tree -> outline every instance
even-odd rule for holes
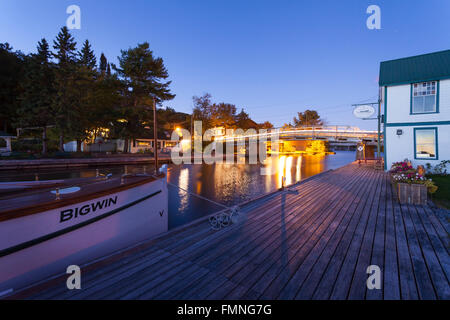
[[[171,93],[169,87],[172,81],[165,81],[169,75],[162,58],[158,57],[154,57],[149,44],[146,42],[128,50],[121,50],[121,56],[118,57],[119,63],[119,67],[113,66],[119,77],[123,82],[123,91],[124,103],[121,109],[122,119],[120,133],[121,137],[125,139],[124,152],[127,152],[128,146],[128,139],[137,137],[145,128],[145,123],[149,121],[154,98],[156,104],[160,104],[163,101],[174,99],[175,95]]]
[[[107,69],[107,67],[108,63],[106,58],[104,54],[105,53],[101,53],[100,62],[99,68],[101,73],[104,74],[106,73]]]
[[[77,152],[81,152],[81,143],[88,138],[90,130],[92,129],[92,113],[95,108],[94,103],[94,98],[96,87],[97,74],[96,63],[96,58],[88,39],[84,43],[82,48],[78,54],[79,58],[76,62],[76,67],[74,71],[74,78],[73,87],[76,103],[72,112],[73,119],[70,124],[70,135],[77,140]]]
[[[211,126],[210,122],[212,114],[211,109],[212,104],[211,99],[211,95],[208,93],[203,94],[205,95],[199,97],[197,96],[193,96],[193,106],[194,104],[193,113],[193,120],[202,122],[202,135],[206,129],[210,128]]]
[[[323,125],[323,121],[321,120],[319,115],[317,111],[313,110],[307,110],[303,112],[298,112],[298,118],[294,117],[293,121],[295,127],[308,126],[318,126]]]
[[[59,147],[60,151],[64,151],[64,136],[70,132],[71,122],[74,118],[72,116],[75,109],[76,93],[73,91],[74,87],[76,63],[76,42],[65,25],[61,29],[55,41],[53,47],[56,51],[54,55],[58,62],[55,74],[56,75],[55,80],[57,93],[54,102],[54,108],[57,114],[56,117],[56,123],[59,133]]]
[[[236,113],[237,109],[235,105],[227,103],[219,103],[217,104],[213,104],[211,108],[211,118],[210,123],[212,127],[236,128]]]
[[[259,125],[254,121],[250,118],[249,114],[244,111],[244,109],[242,109],[240,113],[236,115],[236,126],[245,130],[252,129],[250,128],[256,129],[260,128],[260,125]]]
[[[22,84],[23,91],[20,97],[21,104],[17,111],[18,115],[18,119],[17,124],[21,126],[42,127],[42,154],[47,154],[47,126],[54,123],[55,113],[52,104],[56,94],[55,85],[54,66],[50,60],[52,55],[49,49],[49,46],[45,38],[38,42],[37,50],[37,54],[33,54],[26,59],[26,65],[25,76]]]
[[[9,127],[16,117],[16,111],[20,104],[20,102],[17,98],[22,90],[20,85],[23,77],[24,59],[24,55],[18,51],[14,52],[12,47],[7,43],[0,43],[0,116],[0,120],[3,125],[0,129],[7,132]]]
[[[88,40],[85,40],[85,41],[82,48],[80,52],[78,53],[79,57],[78,64],[88,69],[93,72],[95,71],[96,65],[96,58],[94,52],[91,47],[91,45]]]
[[[267,121],[266,121],[258,126],[260,127],[258,128],[263,129],[270,129],[274,128],[274,126],[271,122]]]

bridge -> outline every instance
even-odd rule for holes
[[[230,136],[225,135],[221,137],[218,137],[214,140],[225,142],[234,141],[238,142],[248,139],[273,139],[278,137],[279,140],[288,141],[319,140],[328,141],[331,147],[338,148],[350,148],[355,146],[359,143],[363,142],[369,145],[376,145],[378,141],[378,131],[361,130],[359,127],[345,126],[302,126],[304,127],[288,128],[282,128],[270,129],[265,132],[258,133],[255,131],[240,132],[236,132],[234,135]],[[381,135],[381,142],[383,138]]]

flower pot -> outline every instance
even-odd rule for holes
[[[420,184],[414,184],[398,183],[397,185],[398,191],[398,199],[401,204],[406,204],[427,205],[427,189],[426,185]]]

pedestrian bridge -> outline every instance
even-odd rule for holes
[[[251,139],[273,139],[279,137],[280,140],[325,140],[331,143],[349,143],[354,144],[362,142],[371,143],[377,143],[378,133],[379,132],[375,131],[362,130],[358,127],[344,126],[303,126],[305,127],[291,128],[282,128],[270,129],[265,132],[255,133],[253,134],[248,131],[240,134],[239,132],[233,135],[225,135],[222,137],[216,138],[216,141],[225,141]]]

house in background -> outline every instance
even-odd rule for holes
[[[145,134],[134,140],[130,139],[128,146],[128,152],[131,153],[153,152],[154,141],[154,137],[153,132],[149,132]],[[158,135],[158,148],[159,152],[165,153],[169,153],[179,142],[178,140],[171,140],[171,135],[168,131],[163,133],[159,132]],[[117,150],[123,150],[125,141],[121,139],[116,140]]]
[[[12,139],[17,137],[13,135],[2,131],[0,131],[0,154],[4,154],[6,155],[8,154],[12,151],[11,140]]]
[[[379,80],[382,102],[384,106],[384,144],[385,169],[389,169],[392,163],[408,159],[415,165],[424,165],[429,163],[433,166],[438,164],[443,160],[450,160],[450,50],[382,62],[380,66],[380,75]]]

